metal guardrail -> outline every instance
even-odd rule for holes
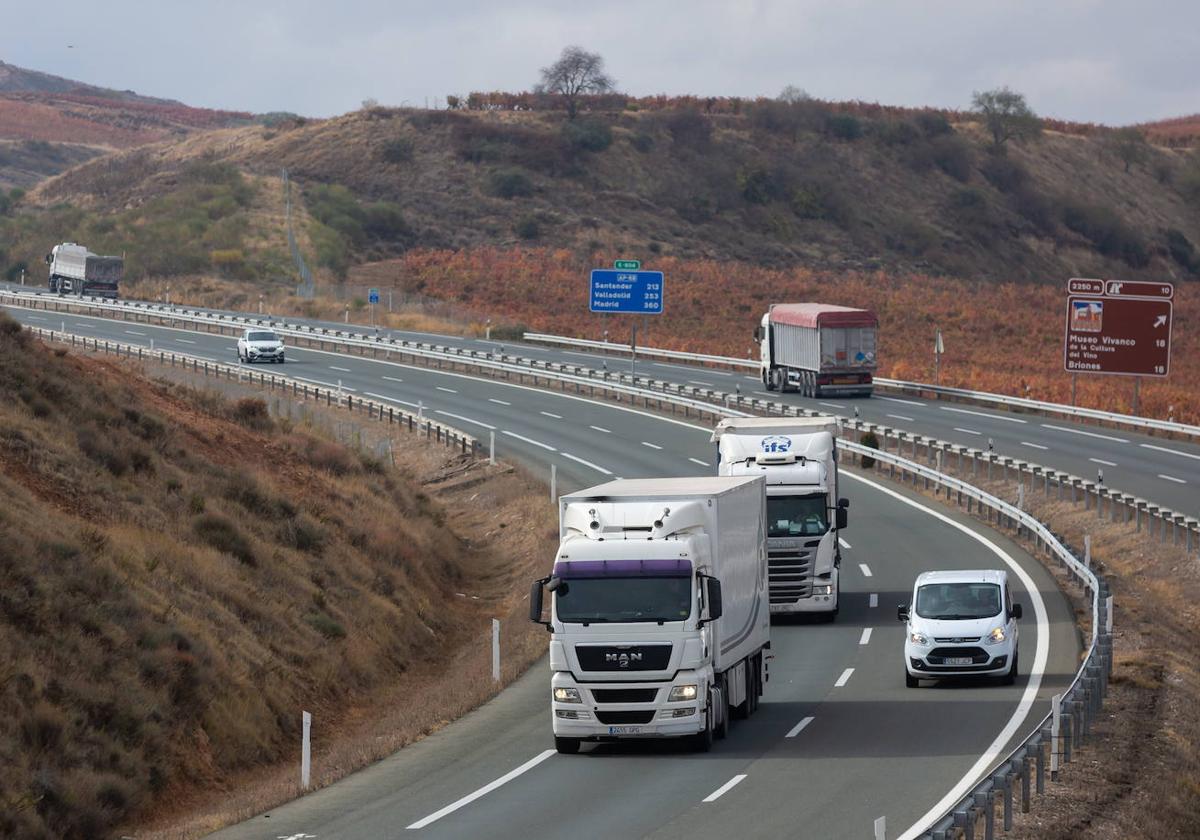
[[[997,527],[1006,524],[1032,540],[1036,548],[1056,558],[1091,594],[1091,641],[1085,659],[1067,691],[1054,698],[1051,711],[1008,756],[982,778],[958,803],[929,825],[918,827],[916,836],[938,840],[973,838],[981,820],[987,838],[993,835],[997,806],[1002,805],[1002,826],[1011,829],[1015,787],[1020,787],[1022,811],[1029,811],[1035,769],[1037,792],[1043,792],[1047,759],[1053,777],[1088,732],[1106,692],[1112,665],[1112,603],[1107,586],[1043,523],[1020,508],[965,481],[911,459],[846,438],[842,448],[858,457],[860,464],[880,471],[886,466],[893,478],[924,482],[925,489],[944,490],[948,502],[952,496],[971,514],[986,510],[989,524],[995,511]],[[501,363],[492,369],[506,368],[527,375],[540,375],[567,383],[583,384],[658,402],[715,416],[732,414],[751,416],[748,411],[688,398],[559,372],[535,372],[511,363]],[[155,358],[154,352],[137,345],[122,344],[35,327],[30,330],[47,337],[139,357]],[[199,369],[242,379],[247,372],[240,366],[211,362],[182,354],[158,351],[158,360],[179,359]],[[319,399],[322,392],[331,404],[333,389],[320,389],[277,374],[259,373],[259,381],[312,393]],[[460,432],[425,420],[427,436],[432,425],[446,430],[445,442],[457,441],[464,451],[478,452],[478,441]],[[392,407],[348,395],[347,406],[353,410],[355,400],[373,416],[395,411]],[[940,462],[945,449],[935,447],[936,440],[925,438],[926,457]],[[1046,494],[1050,494],[1050,473],[1042,472]],[[854,424],[859,433],[870,431],[871,424]],[[401,411],[399,415],[408,417],[411,429],[416,415]],[[959,468],[963,466],[964,447],[959,447]],[[1036,472],[1030,471],[1029,484],[1032,493]],[[913,456],[917,457],[918,438],[913,437]],[[796,407],[776,405],[797,414]],[[1064,485],[1060,478],[1057,485],[1061,497]],[[1005,459],[1005,475],[1012,460]],[[989,473],[996,461],[988,459]],[[1025,470],[1017,469],[1019,483]],[[978,460],[973,456],[973,474]]]
[[[1163,432],[1200,438],[1200,426],[1104,411],[1024,398],[923,383],[875,377],[874,382],[877,387],[891,391],[917,395],[932,395],[1010,408],[1015,408],[1069,418],[1090,420],[1143,430]],[[645,356],[696,363],[722,365],[738,368],[758,370],[761,364],[753,360],[644,347],[637,347],[637,353]],[[536,333],[524,333],[523,340],[623,353],[631,352],[630,345]]]
[[[11,299],[20,305],[54,311],[64,308],[172,324],[189,324],[235,332],[249,326],[267,326],[292,339],[325,348],[398,357],[433,366],[456,366],[494,376],[529,378],[536,385],[553,381],[565,390],[569,384],[580,394],[585,387],[593,397],[597,391],[649,406],[652,400],[660,410],[706,413],[744,409],[760,414],[786,416],[832,416],[797,406],[698,387],[617,372],[512,356],[503,352],[479,351],[298,324],[261,317],[227,315],[150,303],[72,297],[0,290],[0,300]],[[910,443],[915,456],[918,445],[942,450],[942,457],[970,458],[974,469],[985,463],[989,477],[996,468],[1030,473],[1055,484],[1062,499],[1068,490],[1073,504],[1082,499],[1086,509],[1095,506],[1098,516],[1104,516],[1105,501],[1112,521],[1133,522],[1140,533],[1144,524],[1152,537],[1157,523],[1159,541],[1185,544],[1187,553],[1200,549],[1200,521],[1147,500],[1074,475],[1018,459],[850,418],[838,418],[845,427],[878,435],[885,449],[894,441],[897,450]]]
[[[480,442],[475,438],[453,427],[379,401],[361,398],[337,388],[323,387],[300,381],[288,375],[247,370],[244,366],[220,363],[183,353],[150,349],[141,346],[67,333],[46,328],[27,326],[27,330],[44,339],[133,359],[157,362],[232,381],[245,382],[285,392],[296,398],[308,399],[366,414],[370,418],[405,427],[411,432],[420,433],[448,447],[476,457],[480,455]]]

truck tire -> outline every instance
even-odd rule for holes
[[[555,736],[554,741],[556,750],[559,754],[570,755],[576,754],[580,751],[581,740],[577,738],[571,738]]]
[[[728,700],[728,693],[725,689],[725,677],[721,677],[721,686],[716,689],[716,705],[714,709],[714,720],[717,711],[721,711],[721,722],[713,726],[713,736],[719,740],[726,738],[730,729],[731,707]]]
[[[765,384],[768,391],[777,391],[780,387],[782,377],[781,377],[779,368],[772,368],[767,376],[767,380]]]

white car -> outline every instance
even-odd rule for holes
[[[274,331],[259,329],[246,329],[237,342],[237,352],[239,360],[244,363],[250,363],[258,361],[284,363],[285,353],[284,343]]]
[[[907,623],[904,650],[906,686],[918,688],[920,680],[980,675],[1001,677],[1005,685],[1012,685],[1018,672],[1018,620],[1022,615],[1021,605],[1012,603],[1007,572],[995,570],[939,571],[922,573],[916,580],[910,605],[899,605],[898,618]]]

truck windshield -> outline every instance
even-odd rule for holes
[[[277,336],[271,332],[253,332],[248,335],[248,340],[253,341],[278,341]]]
[[[819,536],[825,534],[828,529],[826,497],[822,494],[806,496],[767,496],[768,524],[768,537]]]
[[[998,615],[1001,610],[1001,592],[998,584],[976,582],[924,584],[917,589],[916,608],[917,615],[924,618],[945,620],[978,619]]]
[[[682,621],[688,618],[692,611],[692,580],[691,576],[628,577],[606,576],[593,578],[570,578],[555,594],[557,615],[560,621],[572,623],[620,623]]]

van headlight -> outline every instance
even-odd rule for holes
[[[910,641],[915,644],[925,646],[929,645],[930,641],[928,636],[919,632],[912,632],[910,635]]]
[[[553,697],[556,702],[569,703],[581,703],[582,701],[578,689],[569,687],[557,687],[553,689]]]
[[[695,700],[697,696],[697,686],[693,684],[687,685],[679,685],[672,688],[669,697],[669,702],[682,702]]]
[[[985,644],[994,645],[1002,643],[1007,639],[1004,628],[1002,626],[998,626],[991,631],[985,638]]]

